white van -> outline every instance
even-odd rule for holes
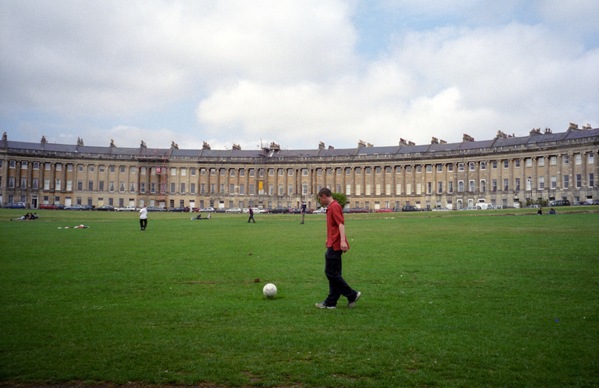
[[[485,210],[492,209],[496,208],[491,203],[487,203],[483,201],[484,202],[478,202],[476,205],[476,209],[479,210]]]

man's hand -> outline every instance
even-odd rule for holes
[[[345,231],[345,225],[343,224],[339,224],[340,240],[341,241],[340,246],[342,251],[344,252],[348,251],[349,247],[348,245],[346,236]]]
[[[342,241],[340,245],[341,246],[341,250],[344,252],[348,251],[349,248],[347,242],[343,241]]]

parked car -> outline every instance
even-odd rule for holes
[[[198,211],[203,212],[215,212],[215,209],[212,207],[205,207],[207,208],[202,208]]]
[[[354,208],[344,208],[343,211],[345,213],[369,213],[369,210],[365,208],[361,208],[358,207]]]
[[[301,208],[292,208],[294,209],[290,209],[290,213],[293,214],[301,214],[302,210]],[[313,213],[313,209],[308,209],[307,207],[306,212],[306,214],[311,214]]]
[[[565,199],[563,200],[555,200],[550,202],[549,205],[550,207],[563,206],[569,206],[571,205],[569,201],[570,200]]]
[[[162,212],[166,211],[166,209],[162,207],[154,206],[147,206],[147,208],[146,208],[148,212]]]
[[[101,205],[103,206],[96,207],[95,210],[98,211],[115,211],[115,207],[111,205]]]
[[[83,205],[77,204],[73,205],[66,206],[65,205],[64,210],[80,210],[78,211],[85,210],[89,210],[89,208]]]
[[[420,209],[415,206],[411,205],[406,205],[402,207],[402,212],[413,212],[420,211]]]
[[[60,204],[41,204],[40,206],[39,204],[39,209],[44,209],[55,210],[64,209],[64,205]]]
[[[326,214],[326,212],[327,208],[325,207],[321,207],[319,208],[312,213],[314,214]]]
[[[242,213],[242,209],[237,207],[233,207],[235,208],[230,208],[225,210],[225,213]]]
[[[381,209],[376,209],[376,211],[374,212],[381,213],[386,213],[393,212],[393,209],[387,208],[379,208]]]
[[[169,212],[184,212],[189,211],[189,209],[184,207],[176,207],[168,209]]]
[[[17,202],[15,203],[9,203],[4,206],[5,208],[20,209],[25,209],[26,207],[25,203],[21,202]]]
[[[259,208],[257,207],[252,207],[254,214],[266,213],[270,212],[268,210]],[[243,213],[249,213],[249,208],[244,208],[243,211]]]
[[[119,207],[114,210],[119,211],[129,211],[133,212],[138,210],[137,209],[135,206],[127,206],[125,207]]]
[[[289,213],[289,209],[287,208],[276,208],[272,209],[268,212],[275,214],[284,214]]]

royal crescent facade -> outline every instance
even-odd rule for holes
[[[303,201],[312,209],[317,208],[316,193],[323,187],[347,195],[348,207],[372,210],[413,205],[422,209],[441,207],[455,209],[474,207],[476,203],[485,202],[500,207],[520,207],[539,200],[567,199],[573,204],[599,199],[599,129],[573,124],[564,132],[534,129],[526,136],[517,137],[498,132],[493,139],[477,141],[465,134],[460,143],[450,143],[433,138],[430,144],[418,145],[401,139],[397,146],[375,146],[360,141],[356,148],[339,149],[321,144],[310,150],[286,150],[273,143],[258,150],[243,150],[235,145],[229,150],[212,150],[207,143],[200,149],[181,149],[173,142],[170,148],[148,148],[143,141],[138,148],[120,148],[112,140],[109,146],[87,146],[80,138],[75,145],[48,143],[44,137],[39,143],[9,140],[6,132],[0,141],[0,204],[4,205],[20,202],[33,209],[45,204],[75,205],[152,206],[226,209],[235,207],[298,208]]]

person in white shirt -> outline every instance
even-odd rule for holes
[[[147,225],[147,208],[145,204],[141,209],[140,212],[140,227],[143,232],[146,229]]]

